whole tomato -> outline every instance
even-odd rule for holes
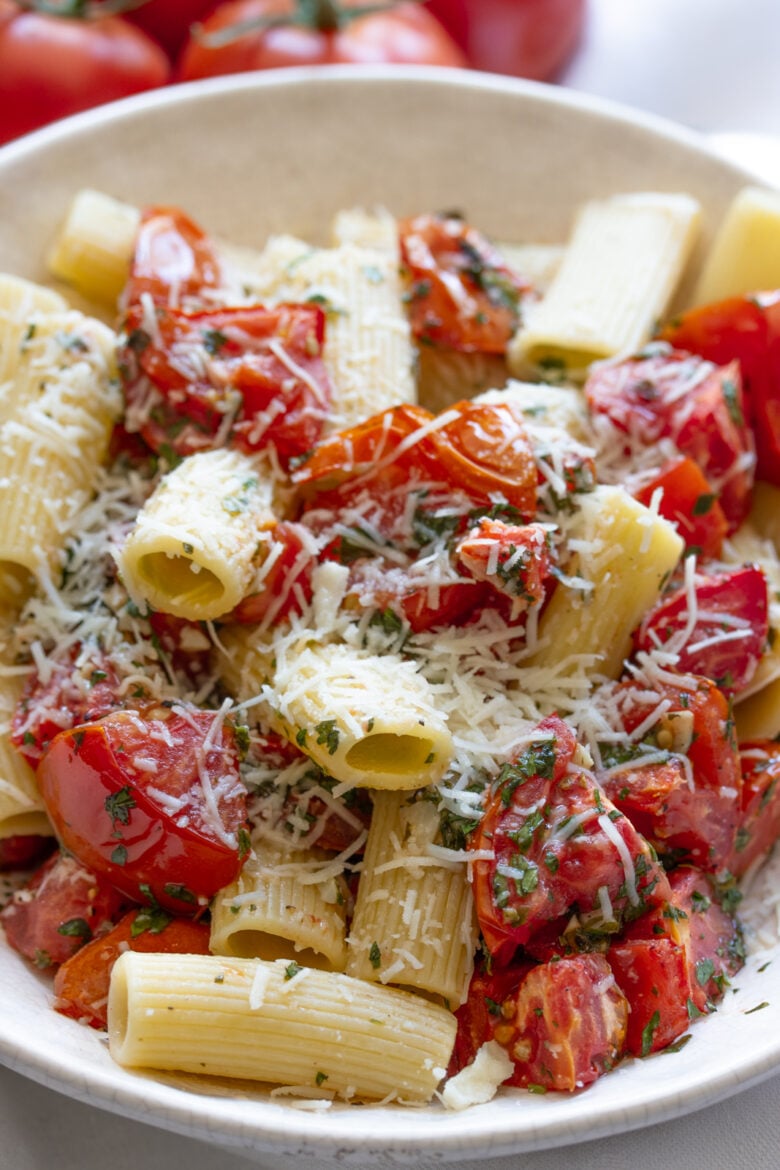
[[[345,63],[367,64],[384,62],[465,66],[465,56],[431,13],[413,3],[386,4],[381,0],[237,0],[220,6],[191,37],[180,60],[179,75],[184,80],[229,73],[296,65]],[[364,11],[376,7],[376,13]]]
[[[0,144],[50,122],[99,104],[163,85],[169,78],[170,66],[163,50],[146,35],[117,16],[103,15],[80,0],[64,0],[54,14],[52,5],[17,4],[14,0],[0,0]]]
[[[474,68],[540,80],[548,79],[558,74],[574,51],[581,35],[585,14],[586,0],[426,0],[426,7],[444,26],[465,52],[469,62]]]

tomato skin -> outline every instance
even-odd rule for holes
[[[688,550],[695,551],[703,558],[717,558],[721,555],[723,541],[728,531],[729,525],[715,492],[694,460],[685,455],[665,463],[651,479],[645,480],[632,493],[639,502],[649,506],[657,489],[661,488],[663,493],[658,510],[660,515],[674,523]]]
[[[399,222],[402,272],[406,287],[405,297],[413,335],[423,343],[469,352],[503,354],[519,324],[523,299],[531,294],[531,286],[509,268],[498,252],[480,232],[454,216],[419,215]]]
[[[40,789],[60,841],[67,849],[135,901],[154,900],[170,912],[183,916],[196,914],[215,893],[236,878],[243,864],[236,835],[246,819],[246,794],[239,777],[237,753],[227,726],[203,751],[217,715],[213,712],[152,707],[141,713],[115,712],[102,720],[56,736],[37,771]],[[207,814],[200,777],[199,760],[210,777],[216,776],[214,799],[223,831],[219,835]]]
[[[673,344],[721,364],[735,360],[739,361],[745,385],[746,410],[752,424],[757,456],[756,475],[760,478],[780,487],[780,292],[757,292],[754,296],[729,298],[723,301],[690,310],[664,328],[659,336]]]
[[[170,79],[169,63],[162,49],[143,33],[118,17],[104,16],[94,19],[76,19],[27,10],[7,2],[0,17],[0,144],[54,120],[100,104],[163,85]]]
[[[111,970],[117,958],[126,950],[146,953],[209,954],[210,927],[206,924],[185,919],[170,919],[162,929],[137,931],[136,923],[143,911],[133,910],[122,917],[110,931],[85,945],[58,968],[54,981],[54,1008],[60,1013],[96,1028],[106,1028],[107,1006]]]
[[[647,448],[663,437],[671,439],[682,454],[694,459],[716,491],[732,531],[748,512],[754,473],[754,440],[747,423],[740,371],[736,360],[717,367],[694,354],[671,348],[666,342],[655,342],[636,356],[598,366],[589,376],[584,388],[591,411],[607,416],[615,428]]]
[[[208,46],[201,38],[190,37],[179,63],[178,74],[182,81],[222,74],[289,66],[323,64],[371,64],[387,62],[442,65],[458,67],[465,65],[465,56],[431,13],[410,3],[397,3],[388,11],[355,18],[333,32],[281,23],[274,27],[252,31],[222,46]],[[203,33],[211,34],[249,20],[294,15],[293,0],[234,0],[221,6],[203,24]],[[364,0],[345,0],[340,6],[344,10],[362,6]]]
[[[228,415],[234,416],[226,437],[228,444],[248,454],[273,445],[284,464],[308,451],[321,436],[332,394],[330,382],[322,357],[326,318],[320,306],[290,304],[268,309],[258,306],[193,313],[157,308],[158,341],[144,331],[145,310],[141,307],[131,307],[126,317],[127,341],[119,353],[127,403],[125,423],[129,430],[138,429],[148,445],[160,454],[170,450],[180,457],[213,447]],[[304,373],[292,375],[288,362]],[[182,352],[193,355],[182,359]]]
[[[464,570],[477,581],[489,581],[493,587],[527,608],[541,602],[545,595],[545,584],[550,574],[552,558],[547,531],[540,525],[535,524],[522,526],[510,525],[498,520],[482,519],[478,527],[471,530],[456,545],[455,554]]]
[[[676,724],[690,729],[690,740],[679,753],[688,757],[694,778],[692,789],[683,766],[672,754],[668,762],[627,768],[613,775],[596,773],[608,796],[664,858],[687,861],[711,873],[721,868],[730,854],[740,814],[742,783],[739,755],[732,737],[728,702],[723,694],[709,679],[697,678],[693,690],[668,685],[652,695],[635,682],[617,684],[616,697],[626,731],[635,730],[666,698],[668,709],[642,741],[658,747],[656,736],[666,731],[670,740]]]
[[[712,679],[727,697],[737,694],[750,682],[766,647],[769,625],[767,580],[764,571],[756,565],[746,565],[736,569],[713,569],[707,573],[696,573],[694,583],[697,611],[735,619],[743,627],[730,627],[716,617],[699,616],[681,650],[676,669],[682,674],[700,675]],[[677,634],[686,629],[690,613],[686,588],[682,587],[662,597],[647,615],[634,635],[634,646],[636,651],[650,651],[658,645],[664,646]],[[725,630],[747,635],[734,640],[695,649],[696,644]]]
[[[171,60],[175,61],[187,39],[192,25],[208,16],[217,6],[218,0],[147,0],[141,6],[123,13],[123,18],[135,25],[162,46]]]
[[[102,877],[86,868],[73,856],[58,851],[37,870],[25,887],[15,892],[11,900],[0,912],[0,918],[9,944],[22,955],[43,968],[63,962],[88,941],[105,933],[126,909],[127,901],[119,891]]]
[[[599,914],[600,890],[606,888],[616,923],[629,919],[668,897],[668,884],[650,849],[625,816],[620,816],[589,772],[572,766],[576,744],[573,730],[555,715],[540,722],[535,731],[550,738],[540,746],[533,745],[502,770],[485,803],[484,815],[469,840],[469,849],[493,851],[493,860],[475,860],[473,886],[479,924],[488,950],[498,963],[508,963],[519,946],[525,945],[550,924],[561,934],[575,906],[586,930],[591,918]],[[622,858],[624,848],[630,857],[634,872],[630,890]],[[610,832],[605,829],[599,818],[609,818]],[[572,824],[580,831],[566,833],[565,825]],[[622,838],[620,849],[615,845],[614,836]]]
[[[556,76],[575,51],[583,29],[586,10],[585,0],[426,0],[426,7],[436,16],[464,50],[471,65],[478,69],[545,81]]]
[[[626,1038],[626,1049],[632,1055],[642,1057],[665,1048],[685,1031],[689,1024],[688,1001],[690,987],[686,949],[665,936],[655,939],[622,939],[612,944],[606,956],[617,983],[630,1005]]]
[[[780,745],[772,741],[742,742],[740,749],[743,783],[740,817],[732,851],[725,867],[736,878],[742,877],[756,860],[770,850],[780,835]]]
[[[128,279],[123,298],[126,308],[138,305],[143,294],[148,294],[156,304],[166,307],[172,302],[180,306],[191,298],[200,298],[204,289],[218,288],[222,280],[220,261],[213,243],[201,227],[177,207],[152,206],[143,209],[135,241]]]
[[[601,954],[584,954],[534,966],[525,976],[516,992],[502,1006],[503,1021],[494,1031],[494,1038],[507,1049],[515,1064],[514,1072],[507,1083],[518,1086],[536,1085],[559,1091],[573,1092],[586,1086],[611,1069],[623,1054],[629,1011],[625,996],[615,984],[607,960]]]

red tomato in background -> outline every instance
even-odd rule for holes
[[[314,3],[312,15],[302,13],[303,6],[290,0],[234,0],[221,6],[202,26],[202,35],[209,36],[247,22],[257,21],[259,27],[223,44],[210,44],[200,37],[191,37],[184,50],[179,69],[180,79],[187,80],[221,74],[287,66],[342,63],[367,64],[386,62],[462,66],[466,64],[464,55],[439,22],[428,12],[411,2],[388,6],[380,0],[346,0],[337,5],[327,2]],[[375,6],[385,10],[350,18],[349,9]],[[263,28],[262,24],[287,16],[291,20]]]
[[[557,75],[575,50],[583,29],[586,7],[585,0],[426,0],[426,8],[436,16],[465,52],[473,68],[541,80]]]
[[[140,28],[164,48],[171,60],[175,60],[187,40],[192,25],[202,20],[212,12],[218,4],[218,0],[146,0],[141,6],[123,13],[123,18]]]
[[[11,0],[0,0],[0,144],[47,123],[91,107],[165,84],[169,80],[170,66],[163,50],[139,29],[114,16],[79,18],[25,10]]]
[[[181,916],[196,914],[214,894],[235,879],[243,865],[239,831],[246,818],[246,792],[239,775],[237,750],[228,724],[215,731],[216,712],[176,706],[172,709],[154,706],[142,713],[118,712],[58,736],[48,749],[38,769],[39,786],[56,832],[64,847],[136,902],[152,901]]]

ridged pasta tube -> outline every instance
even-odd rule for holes
[[[109,1046],[115,1060],[126,1067],[174,1070],[307,1088],[315,1095],[381,1100],[391,1094],[411,1103],[428,1102],[444,1074],[454,1043],[456,1024],[453,1014],[412,994],[364,983],[341,974],[294,967],[284,963],[189,955],[125,953],[113,967],[108,1008]]]
[[[215,954],[231,957],[297,960],[307,966],[344,970],[346,963],[345,925],[345,901],[334,877],[324,877],[320,882],[316,880],[325,855],[297,850],[286,854],[259,843],[257,856],[248,858],[238,879],[219,893],[212,903],[210,949]]]
[[[631,497],[621,487],[601,486],[581,498],[578,522],[568,536],[577,540],[581,550],[576,568],[570,568],[568,581],[559,583],[539,623],[540,647],[529,660],[529,667],[550,667],[570,658],[573,671],[582,655],[595,660],[594,671],[609,678],[617,678],[631,646],[631,633],[657,599],[664,582],[677,563],[685,545],[672,524]]]
[[[742,295],[780,287],[780,192],[756,187],[745,187],[735,198],[728,209],[705,261],[693,298],[694,304],[706,304],[733,296]]]
[[[230,611],[248,591],[254,572],[253,561],[260,532],[275,522],[270,509],[271,489],[254,460],[236,451],[222,449],[191,455],[164,478],[138,515],[136,523],[119,555],[119,568],[128,591],[135,600],[147,602],[155,609],[194,621],[215,619]]]
[[[454,747],[444,717],[436,710],[432,688],[412,663],[395,654],[373,655],[342,644],[303,643],[283,652],[279,644],[259,642],[251,630],[243,629],[223,633],[222,641],[227,653],[222,677],[240,702],[265,693],[262,713],[278,731],[310,756],[327,774],[343,782],[371,788],[410,789],[423,787],[442,778],[451,761]]]
[[[438,836],[439,818],[435,802],[410,799],[406,793],[376,792],[348,946],[347,972],[357,978],[415,988],[442,997],[454,1009],[466,999],[478,937],[472,894],[465,864],[444,859],[430,849]]]
[[[62,227],[48,257],[48,267],[53,275],[70,284],[89,299],[114,308],[128,278],[135,238],[140,222],[140,212],[134,207],[93,189],[81,189],[73,199]]]
[[[98,468],[107,451],[112,426],[120,411],[120,397],[114,369],[114,333],[104,325],[76,311],[67,311],[58,295],[14,277],[0,276],[0,602],[12,605],[21,603],[35,578],[58,572],[59,556],[72,521],[92,490]]]
[[[580,210],[570,242],[546,296],[528,311],[527,320],[510,345],[507,358],[511,371],[519,375],[552,367],[562,369],[572,378],[582,378],[593,361],[636,349],[647,341],[658,318],[665,310],[687,262],[697,234],[700,216],[699,204],[688,195],[639,193],[588,203]]]

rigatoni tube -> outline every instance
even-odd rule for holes
[[[393,1093],[412,1104],[428,1102],[444,1074],[454,1043],[456,1024],[451,1012],[409,993],[366,984],[337,973],[317,971],[281,961],[226,959],[210,956],[126,953],[117,961],[112,972],[108,1009],[109,1044],[112,1057],[125,1067],[173,1070],[307,1088],[359,1099],[382,1099]]]
[[[253,459],[238,452],[223,449],[191,455],[163,479],[137,517],[136,523],[119,555],[119,567],[127,589],[136,601],[144,601],[157,610],[194,621],[215,619],[231,611],[247,592],[253,577],[255,555],[259,533],[275,522],[270,509],[271,490]]]

